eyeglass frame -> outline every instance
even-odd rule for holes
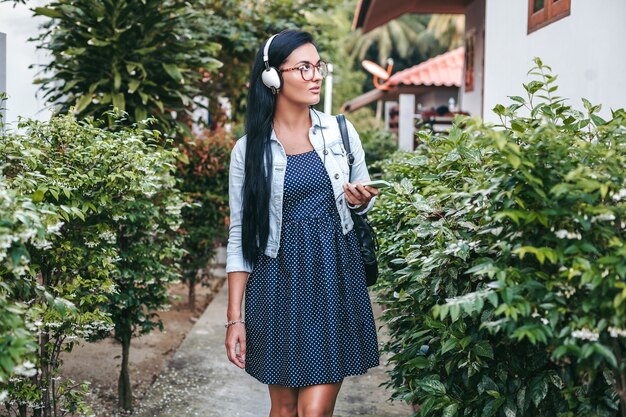
[[[328,74],[328,66],[329,64],[325,61],[320,60],[316,65],[309,62],[304,62],[297,66],[284,69],[279,69],[279,73],[297,70],[300,70],[301,76],[304,81],[312,81],[315,76],[315,70],[316,68],[323,80]],[[302,70],[302,65],[306,65],[306,64],[310,65],[314,67],[312,78],[309,80],[305,79]],[[320,67],[323,63],[326,68],[326,74],[322,74]]]

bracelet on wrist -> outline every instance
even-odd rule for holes
[[[354,205],[349,202],[346,199],[346,204],[348,208],[353,210],[362,208],[363,205]]]
[[[239,323],[245,324],[245,321],[242,319],[236,319],[238,320],[233,320],[227,321],[224,325],[225,328],[227,328],[234,324]]]

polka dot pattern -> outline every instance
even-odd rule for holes
[[[337,382],[347,376],[362,374],[379,364],[379,356],[376,329],[355,234],[351,231],[343,235],[330,180],[321,160],[315,150],[300,154],[288,155],[284,187],[284,196],[280,250],[275,259],[260,252],[246,286],[245,316],[247,336],[246,371],[263,383],[296,387]]]

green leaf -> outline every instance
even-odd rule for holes
[[[437,402],[437,399],[433,397],[429,397],[421,404],[420,411],[420,416],[423,417],[427,417]]]
[[[77,100],[75,108],[75,112],[78,114],[82,113],[91,102],[91,96],[87,95],[83,95]]]
[[[453,417],[457,416],[459,405],[458,403],[453,403],[451,404],[450,404],[445,408],[443,412],[442,417]]]
[[[141,83],[140,80],[136,79],[131,79],[128,84],[129,84],[128,93],[133,93],[136,91],[140,84]]]
[[[38,189],[32,194],[31,198],[33,202],[38,203],[43,201],[44,199],[44,193],[42,190]]]
[[[113,93],[115,94],[111,94],[113,107],[118,109],[124,111],[126,107],[125,102],[125,98],[123,93]]]
[[[446,395],[446,389],[444,385],[440,381],[433,379],[428,379],[417,382],[418,386],[427,393],[433,395]]]
[[[481,416],[482,417],[491,417],[495,415],[501,406],[504,400],[503,396],[502,398],[493,399],[488,401],[482,411]]]
[[[64,17],[63,13],[61,11],[50,8],[44,7],[35,7],[33,11],[35,15],[39,15],[48,17],[53,18],[60,18]]]
[[[509,154],[508,153],[507,158],[513,168],[517,168],[519,167],[521,163],[521,159],[517,156],[513,154]]]
[[[514,119],[511,123],[511,129],[519,133],[524,133],[525,131],[525,129],[523,125],[519,122],[515,120]],[[517,167],[516,165],[515,167]]]
[[[178,82],[182,82],[183,81],[183,77],[181,72],[179,68],[174,64],[172,64],[162,63],[162,65],[165,70],[170,76],[171,77]]]
[[[454,338],[448,338],[443,344],[440,352],[442,355],[453,349],[458,345],[458,341]]]
[[[473,349],[476,355],[483,357],[488,357],[486,358],[492,359],[494,358],[494,354],[493,349],[489,343],[488,341],[484,340],[477,342]]]
[[[607,121],[606,121],[600,117],[594,114],[593,113],[590,117],[593,122],[596,126],[600,126],[608,124],[607,123]]]
[[[120,90],[121,84],[122,78],[121,80],[121,75],[117,67],[113,67],[114,83],[114,87],[113,87],[116,92]]]
[[[548,392],[548,384],[544,377],[536,377],[531,380],[530,387],[530,394],[532,402],[533,402],[537,408],[546,396]]]
[[[145,120],[147,117],[147,112],[145,108],[141,107],[135,107],[134,113],[135,121],[137,121],[137,122]]]
[[[514,402],[510,400],[508,401],[507,401],[503,408],[504,413],[505,417],[517,417],[517,408]]]
[[[594,350],[606,359],[609,364],[614,368],[617,368],[618,366],[617,360],[614,354],[610,349],[603,345],[599,343],[594,343],[593,346]]]

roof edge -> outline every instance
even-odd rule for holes
[[[372,0],[359,0],[356,8],[352,26],[352,30],[355,31],[355,30],[363,27],[365,19],[369,10],[370,5]]]

